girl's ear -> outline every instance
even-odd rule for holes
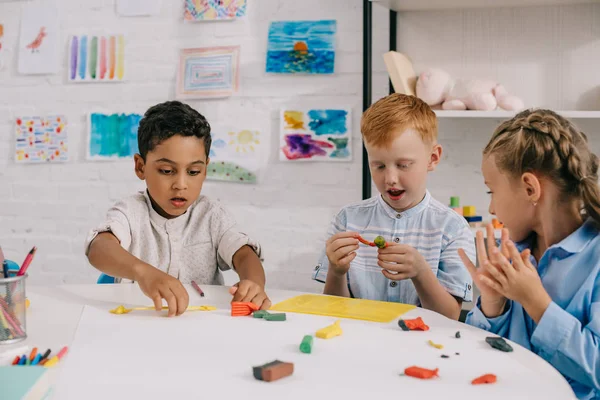
[[[135,154],[134,157],[135,173],[140,180],[145,180],[145,162],[141,156],[140,154]]]
[[[541,192],[542,190],[540,181],[536,175],[529,172],[525,172],[521,177],[521,181],[527,193],[527,196],[529,200],[534,206],[538,203],[541,196]]]

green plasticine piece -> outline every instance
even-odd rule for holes
[[[401,318],[398,322],[399,327],[404,331],[410,331],[410,330],[403,320]]]
[[[506,352],[512,352],[513,348],[501,337],[486,337],[485,341],[492,347],[501,351]]]
[[[305,335],[299,347],[301,352],[308,354],[311,354],[312,350],[313,342],[313,336],[309,335]]]
[[[263,316],[264,319],[268,321],[286,321],[286,314],[284,313],[275,313],[271,314],[267,314]]]
[[[375,245],[379,248],[384,248],[386,247],[386,243],[385,238],[381,236],[377,236],[374,240]]]
[[[266,310],[258,310],[253,312],[253,317],[256,318],[265,318],[265,316],[269,314]]]

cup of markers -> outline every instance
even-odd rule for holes
[[[16,343],[27,338],[26,329],[26,311],[27,307],[26,290],[26,281],[28,276],[26,272],[36,252],[35,246],[27,256],[21,267],[17,270],[9,268],[10,262],[6,260],[2,260],[2,274],[0,277],[0,345]]]

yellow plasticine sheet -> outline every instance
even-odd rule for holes
[[[320,315],[378,322],[390,322],[407,312],[415,308],[415,306],[406,304],[389,302],[321,295],[311,294],[306,294],[290,298],[272,306],[270,310],[300,313]]]

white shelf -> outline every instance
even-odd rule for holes
[[[513,111],[495,110],[497,111],[478,111],[468,110],[464,111],[444,110],[434,110],[438,118],[477,118],[504,119],[511,118],[517,113]],[[600,119],[600,111],[555,111],[560,115],[566,118],[573,119]]]
[[[395,11],[407,11],[430,10],[478,8],[489,8],[516,7],[566,5],[599,3],[599,0],[370,0],[372,2]]]

